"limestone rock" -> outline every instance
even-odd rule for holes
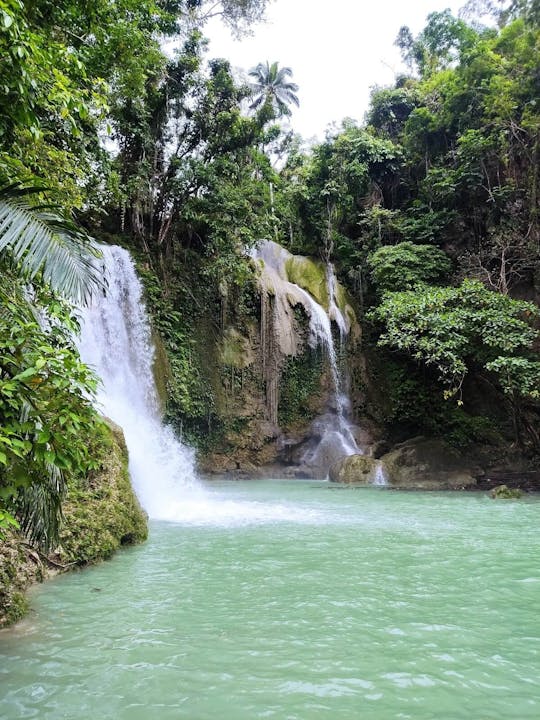
[[[391,486],[413,489],[435,490],[442,489],[462,489],[475,486],[478,470],[470,459],[460,454],[456,449],[439,439],[429,439],[422,437],[417,437],[395,446],[392,450],[381,457],[388,474],[388,480]]]
[[[332,465],[329,471],[329,478],[331,482],[353,485],[366,485],[375,484],[380,470],[380,462],[372,457],[364,455],[356,455],[356,454],[344,458]]]

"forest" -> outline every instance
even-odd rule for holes
[[[365,362],[362,396],[354,410],[378,427],[380,436],[392,444],[416,435],[442,437],[459,447],[471,444],[517,448],[533,467],[540,454],[540,370],[539,347],[540,257],[540,5],[534,0],[489,5],[490,21],[484,25],[475,18],[473,2],[466,20],[447,11],[432,13],[417,37],[404,26],[396,39],[406,70],[390,87],[375,88],[364,120],[345,119],[319,143],[309,146],[284,123],[300,100],[291,69],[263,58],[241,81],[225,58],[206,59],[205,22],[216,13],[238,35],[263,16],[265,0],[141,0],[37,1],[0,0],[0,363],[0,527],[18,526],[45,550],[57,541],[62,505],[69,485],[83,487],[102,464],[109,432],[91,403],[98,379],[79,359],[75,338],[79,321],[76,306],[107,290],[98,268],[99,242],[119,244],[133,252],[146,288],[147,302],[166,354],[165,415],[203,455],[243,426],[238,417],[221,417],[214,389],[199,360],[201,335],[217,336],[225,322],[238,325],[257,314],[255,271],[248,252],[261,238],[273,240],[294,253],[332,263],[355,308],[362,332],[361,352]],[[298,396],[310,385],[310,369],[299,365],[284,384],[290,413],[303,412]],[[229,383],[241,379],[233,363]]]

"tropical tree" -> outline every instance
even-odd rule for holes
[[[104,287],[95,261],[99,252],[89,237],[52,205],[32,206],[27,198],[38,191],[11,186],[0,190],[0,528],[18,521],[28,536],[45,547],[50,546],[57,536],[61,505],[67,478],[71,473],[86,473],[92,466],[86,434],[95,428],[98,419],[90,401],[95,387],[95,377],[80,361],[73,341],[74,333],[78,328],[67,299],[81,303],[87,302],[94,291]]]
[[[260,109],[263,115],[265,111],[269,114],[271,118],[287,116],[291,116],[290,104],[299,105],[299,100],[297,95],[298,85],[288,80],[293,75],[290,67],[279,68],[278,61],[271,64],[267,61],[265,63],[260,63],[249,71],[249,75],[256,80],[252,83],[253,99],[249,109],[255,110]]]
[[[526,420],[525,403],[535,403],[540,397],[540,363],[534,350],[539,334],[535,326],[540,314],[536,305],[488,289],[477,280],[465,280],[459,287],[435,287],[418,284],[414,289],[385,293],[381,304],[370,313],[370,318],[381,323],[383,330],[379,337],[378,346],[388,348],[416,363],[435,370],[446,398],[456,397],[461,406],[465,376],[472,371],[484,377],[509,402],[517,441],[521,441],[524,432],[537,449],[540,441],[537,430]]]

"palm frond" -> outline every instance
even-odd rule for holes
[[[16,503],[16,517],[19,522],[21,530],[31,542],[37,544],[45,550],[51,549],[58,541],[59,529],[62,516],[62,501],[65,495],[66,485],[62,472],[55,465],[47,464],[47,478],[41,478],[39,483],[35,482],[20,491]]]
[[[50,285],[53,290],[78,303],[87,303],[92,294],[103,287],[103,281],[94,259],[101,256],[95,244],[89,236],[78,228],[74,222],[62,216],[56,207],[50,205],[32,206],[25,197],[36,192],[35,188],[19,188],[11,186],[0,190],[0,257],[6,252],[16,261],[25,277],[31,279],[41,272],[44,281]]]
[[[265,63],[260,63],[249,71],[249,75],[256,80],[251,86],[253,100],[250,106],[250,110],[255,110],[270,102],[276,116],[291,116],[289,105],[299,106],[299,100],[296,94],[298,87],[297,83],[287,81],[292,75],[292,70],[289,66],[280,68],[278,62],[269,63],[267,60]]]

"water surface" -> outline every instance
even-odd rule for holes
[[[33,592],[31,616],[13,630],[0,633],[0,717],[4,720],[35,718],[42,720],[176,720],[248,720],[273,717],[277,720],[364,719],[523,720],[540,717],[540,503],[535,499],[495,502],[483,494],[400,493],[376,489],[332,489],[321,482],[253,482],[214,484],[209,496],[197,495],[187,499],[178,523],[152,522],[149,541],[89,570],[56,578]]]

